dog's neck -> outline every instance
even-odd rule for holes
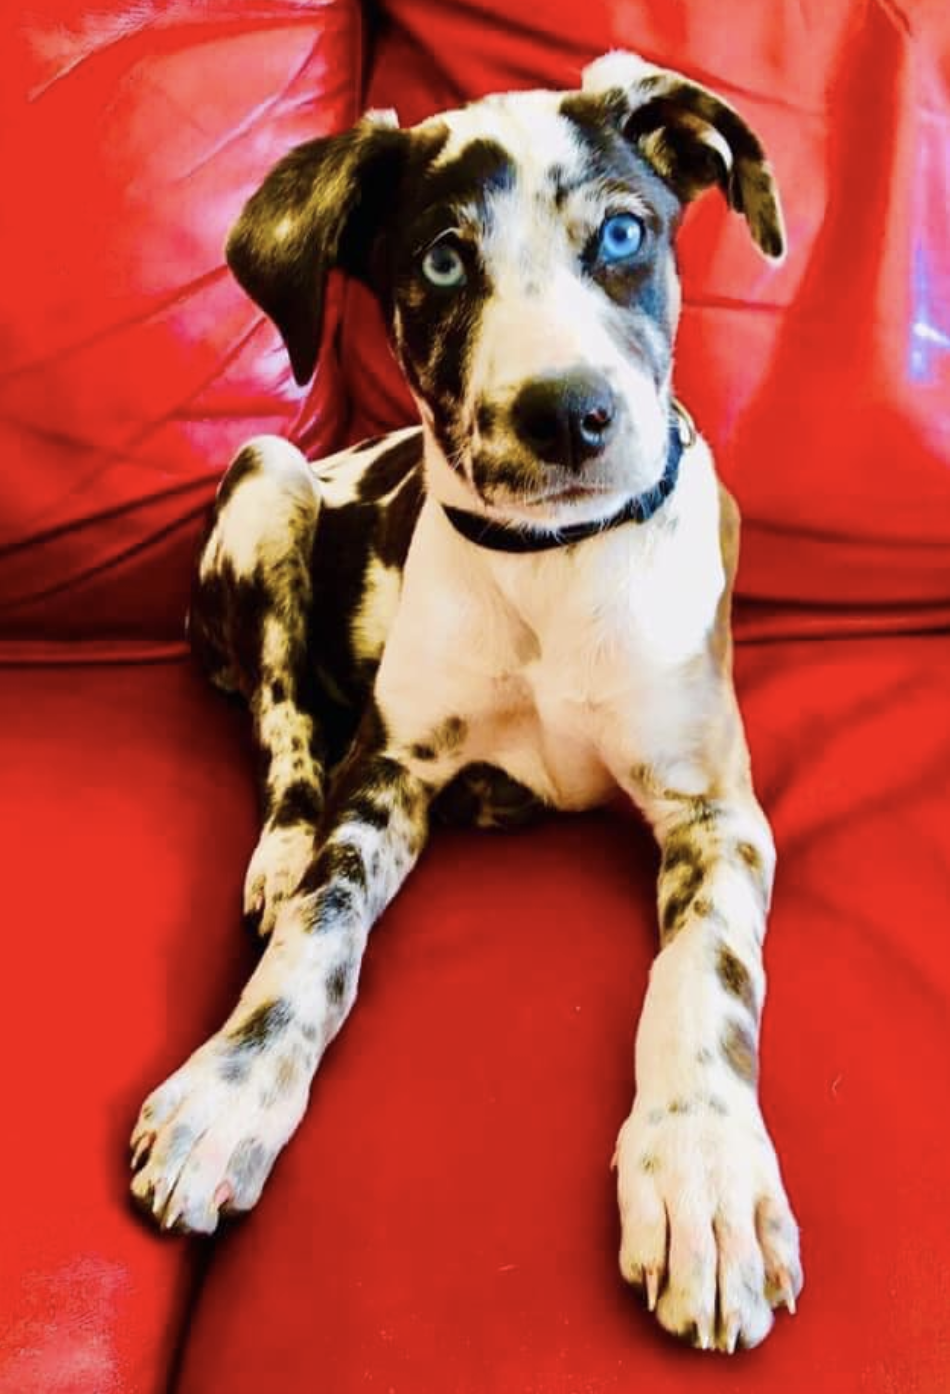
[[[665,461],[662,473],[653,485],[639,493],[628,497],[599,515],[576,522],[561,524],[552,521],[536,524],[494,516],[486,511],[476,512],[458,502],[437,498],[443,512],[455,530],[470,542],[489,551],[516,554],[544,552],[575,544],[628,524],[644,524],[659,511],[677,486],[682,453],[696,441],[695,428],[689,415],[675,399],[671,404]]]

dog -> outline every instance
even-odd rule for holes
[[[760,142],[734,109],[704,87],[628,53],[612,52],[585,68],[580,90],[494,95],[402,130],[392,112],[370,112],[350,132],[298,146],[276,165],[247,203],[228,239],[227,260],[241,285],[278,327],[300,385],[316,370],[327,272],[336,267],[376,293],[422,423],[310,464],[287,440],[261,436],[239,452],[222,481],[196,574],[190,616],[191,641],[216,684],[247,699],[263,770],[263,829],[246,876],[245,907],[268,944],[226,1024],[146,1100],[132,1137],[133,1195],[163,1228],[211,1233],[222,1214],[249,1210],[303,1114],[318,1061],[352,1008],[366,936],[417,860],[434,817],[507,827],[546,809],[586,810],[622,790],[642,812],[659,842],[659,945],[636,1037],[636,1097],[616,1143],[622,1271],[664,1328],[698,1347],[730,1351],[762,1341],[781,1306],[793,1312],[802,1284],[798,1232],[757,1098],[757,1039],[765,986],[761,954],[776,859],[771,832],[756,798],[731,673],[730,605],[740,529],[736,504],[717,479],[709,449],[671,393],[673,348],[680,304],[673,238],[686,203],[718,184],[766,258],[781,259],[786,244],[778,192]]]

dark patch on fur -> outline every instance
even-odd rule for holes
[[[440,723],[426,741],[413,744],[410,749],[412,756],[418,760],[429,761],[436,759],[439,755],[455,753],[464,742],[467,732],[467,724],[460,716],[450,716]]]
[[[664,847],[661,863],[661,877],[665,892],[667,879],[672,877],[675,881],[673,888],[664,897],[661,915],[661,927],[664,938],[669,938],[679,931],[707,876],[708,867],[688,829],[680,828],[670,834]]]
[[[359,481],[358,496],[360,502],[376,502],[391,492],[412,472],[421,466],[423,450],[423,440],[421,430],[412,436],[394,443],[375,457],[367,466]]]
[[[407,474],[403,484],[385,506],[380,517],[374,542],[376,554],[384,565],[402,569],[424,498],[424,487],[420,472]]]
[[[693,1110],[693,1105],[691,1101],[683,1098],[676,1098],[669,1103],[668,1108],[669,1113],[675,1115],[685,1115],[690,1114]]]
[[[356,908],[357,889],[342,880],[325,884],[314,866],[310,867],[301,882],[300,889],[305,893],[316,892],[317,910],[314,922],[307,928],[318,932],[334,928],[336,919],[352,917]]]
[[[767,904],[769,893],[769,882],[763,858],[760,852],[752,843],[745,841],[738,841],[735,847],[735,851],[739,858],[748,870],[764,908]]]
[[[511,188],[517,179],[517,166],[513,155],[498,142],[486,137],[476,137],[464,145],[457,156],[426,171],[418,187],[418,202],[438,219],[447,210],[455,210],[465,205],[482,202],[488,194],[502,192]]]
[[[756,1040],[748,1027],[738,1022],[730,1022],[722,1037],[721,1045],[724,1058],[739,1078],[751,1085],[756,1084],[758,1068]]]
[[[320,789],[305,779],[297,779],[280,791],[269,814],[268,821],[273,828],[282,828],[302,823],[316,825],[320,817],[323,801]]]
[[[255,1050],[264,1048],[283,1033],[293,1018],[293,1011],[289,1003],[280,997],[260,1006],[239,1026],[228,1033],[228,1038],[235,1046]]]
[[[479,431],[482,435],[487,436],[491,434],[496,424],[498,414],[494,405],[487,401],[481,400],[478,404],[476,410],[476,424]]]
[[[486,762],[474,762],[464,767],[455,778],[436,796],[432,806],[433,816],[443,823],[452,826],[475,826],[483,828],[514,829],[534,822],[545,811],[546,805],[531,789],[511,777],[503,770]]]
[[[326,991],[329,1002],[335,1006],[341,1006],[346,996],[350,979],[349,969],[344,965],[338,965],[328,974],[326,982]]]
[[[282,679],[276,678],[270,683],[270,696],[273,703],[278,705],[286,701],[286,688]]]
[[[260,684],[264,618],[273,608],[264,569],[257,566],[250,577],[238,577],[229,556],[223,556],[216,570],[201,580],[196,573],[190,612],[189,637],[193,649],[214,681],[227,688],[238,690],[248,701]]]
[[[500,459],[489,453],[480,452],[472,456],[472,482],[479,496],[486,501],[491,501],[504,491],[514,494],[524,494],[537,487],[537,469],[528,463],[517,459]]]
[[[388,826],[391,814],[389,807],[368,793],[355,794],[348,805],[348,814],[352,820],[364,824],[377,830],[382,830]]]
[[[262,1143],[255,1139],[243,1139],[235,1148],[228,1165],[228,1176],[234,1187],[234,1200],[240,1202],[253,1199],[259,1192],[270,1170],[273,1158],[272,1154]]]
[[[223,1060],[219,1070],[220,1078],[228,1084],[237,1085],[244,1083],[250,1074],[250,1063],[248,1059],[246,1050],[239,1047],[229,1053]]]
[[[323,848],[316,862],[315,873],[324,884],[341,878],[352,886],[365,891],[367,884],[366,871],[362,854],[358,848],[352,844],[338,841],[330,841]]]
[[[717,947],[716,965],[717,975],[725,990],[738,999],[755,1019],[758,1010],[755,992],[749,971],[738,956],[734,953],[726,943],[720,941]]]

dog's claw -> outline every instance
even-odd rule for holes
[[[648,1310],[652,1312],[655,1311],[659,1294],[659,1274],[657,1269],[653,1267],[648,1267],[645,1273],[645,1286]]]
[[[711,1318],[707,1317],[697,1324],[697,1348],[703,1350],[708,1350],[714,1348],[714,1338]]]
[[[156,1136],[153,1132],[145,1132],[132,1144],[133,1148],[131,1163],[131,1169],[136,1172],[144,1161],[154,1144]]]
[[[228,1181],[224,1181],[219,1184],[214,1193],[213,1198],[213,1205],[219,1210],[226,1206],[233,1198],[233,1190],[231,1185]]]
[[[779,1305],[784,1305],[792,1317],[796,1314],[796,1302],[792,1280],[787,1270],[782,1270],[778,1278],[777,1286],[779,1295]]]
[[[723,1323],[722,1349],[729,1354],[733,1354],[736,1349],[740,1328],[740,1314],[733,1312],[725,1317]]]

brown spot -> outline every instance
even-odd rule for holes
[[[755,1019],[758,1014],[758,1007],[755,992],[749,971],[741,960],[726,943],[720,941],[717,947],[716,970],[720,982],[727,992],[739,999]]]
[[[768,879],[762,855],[754,845],[746,841],[738,841],[735,847],[735,851],[739,858],[748,869],[755,883],[757,892],[765,905],[768,899],[769,888]]]
[[[669,879],[674,879],[674,884],[663,900],[661,915],[661,926],[664,940],[679,931],[707,876],[707,866],[698,847],[688,831],[681,829],[669,836],[663,850],[660,875],[664,890]]]
[[[417,742],[410,747],[410,753],[413,758],[424,761],[433,761],[436,757],[436,750],[432,745],[427,743]]]
[[[755,1085],[757,1078],[757,1052],[755,1039],[751,1031],[743,1023],[731,1022],[726,1028],[721,1041],[722,1053],[727,1062],[740,1079],[747,1083]]]
[[[691,826],[696,825],[708,825],[713,823],[720,817],[720,811],[717,803],[704,796],[699,797],[690,797],[687,801],[689,822]]]
[[[692,1112],[693,1108],[691,1101],[681,1098],[677,1098],[670,1102],[668,1106],[669,1114],[686,1115]]]
[[[646,1153],[640,1159],[640,1169],[647,1174],[652,1174],[658,1171],[660,1167],[660,1163],[658,1157],[654,1154]]]
[[[750,843],[745,841],[741,841],[736,844],[736,850],[739,856],[752,871],[761,872],[763,864],[761,856],[757,849]]]

